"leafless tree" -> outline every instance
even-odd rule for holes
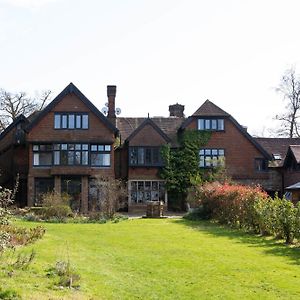
[[[2,131],[13,121],[20,115],[28,116],[34,112],[43,109],[47,103],[50,99],[51,91],[47,90],[42,92],[35,97],[30,97],[24,92],[12,93],[0,88],[0,132]]]
[[[298,74],[296,74],[295,68],[290,68],[285,72],[277,89],[276,89],[279,93],[283,95],[283,99],[286,104],[284,112],[278,115],[276,115],[276,119],[280,121],[282,126],[278,131],[279,134],[283,136],[287,136],[291,138],[300,136],[300,130],[299,132],[300,126],[299,122],[300,112],[300,78]]]

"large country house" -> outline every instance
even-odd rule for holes
[[[229,114],[207,99],[192,116],[184,117],[184,105],[176,104],[169,106],[170,117],[139,118],[119,117],[115,112],[116,86],[107,86],[108,106],[107,116],[103,115],[80,91],[74,84],[70,83],[45,109],[27,118],[21,115],[0,135],[0,185],[8,187],[12,187],[18,173],[19,179],[19,190],[16,203],[21,206],[31,206],[40,204],[42,194],[51,190],[69,193],[72,197],[72,208],[85,212],[95,209],[95,193],[94,178],[99,175],[122,179],[128,182],[128,209],[132,210],[144,207],[147,201],[164,201],[166,206],[172,204],[172,198],[168,199],[168,192],[165,187],[165,183],[159,176],[159,171],[163,166],[160,150],[162,146],[168,143],[173,147],[177,147],[177,137],[184,129],[211,130],[211,137],[208,143],[203,149],[199,149],[200,168],[213,168],[220,160],[225,161],[226,172],[232,179],[243,184],[260,185],[272,196],[275,192],[283,193],[287,187],[300,181],[300,139],[276,138],[254,138]]]

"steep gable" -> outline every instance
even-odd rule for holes
[[[230,116],[230,115],[212,102],[208,100],[207,100],[196,110],[198,111],[194,112],[192,116],[197,117],[203,116],[201,117],[208,116],[210,117],[215,116],[222,117],[226,117]]]
[[[130,142],[135,140],[138,139],[138,141],[144,140],[143,141],[144,146],[146,144],[150,145],[158,143],[167,143],[171,142],[171,140],[150,118],[147,118],[130,134],[126,140],[126,142]]]
[[[87,97],[83,95],[83,93],[72,83],[70,83],[52,102],[48,104],[49,105],[37,115],[29,125],[27,128],[27,131],[31,131],[43,118],[58,105],[67,95],[72,94],[76,95],[79,100],[92,112],[93,112],[96,117],[100,119],[103,124],[111,131],[117,134],[118,130],[105,116],[101,113]]]

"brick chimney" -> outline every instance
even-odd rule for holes
[[[170,105],[169,107],[170,117],[177,117],[179,118],[184,117],[184,105],[182,105],[177,103],[173,105]]]
[[[115,110],[115,104],[116,90],[116,86],[114,85],[108,85],[107,88],[108,106],[108,113],[107,117],[114,123],[116,117]]]

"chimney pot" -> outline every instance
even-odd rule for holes
[[[170,105],[169,107],[170,117],[176,117],[180,118],[184,117],[184,105],[182,105],[177,103],[173,105]]]

